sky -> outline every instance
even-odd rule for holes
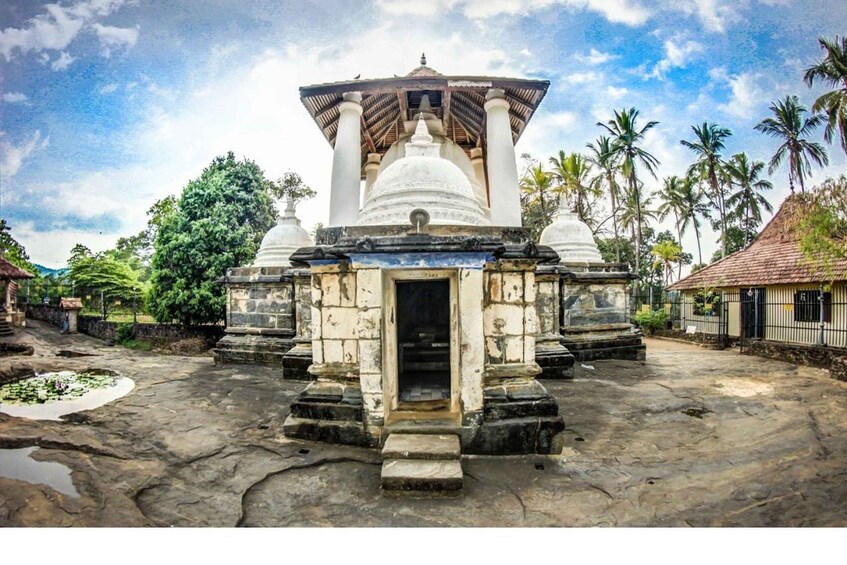
[[[822,57],[817,38],[847,34],[847,13],[841,0],[381,0],[370,2],[315,1],[141,0],[67,0],[54,3],[8,0],[0,3],[0,213],[35,262],[55,268],[64,266],[76,242],[98,251],[112,247],[118,237],[135,234],[146,226],[146,212],[156,200],[179,192],[216,156],[231,151],[255,161],[271,179],[293,169],[319,194],[299,206],[298,213],[306,229],[327,220],[332,150],[298,99],[299,86],[343,80],[403,75],[418,65],[424,51],[429,65],[443,74],[486,75],[548,79],[552,85],[515,149],[543,161],[559,150],[581,151],[602,132],[596,123],[610,120],[614,109],[638,107],[642,126],[650,119],[660,122],[645,139],[645,148],[660,160],[659,181],[645,176],[647,189],[657,190],[663,177],[684,174],[694,155],[678,141],[692,138],[691,125],[710,121],[732,130],[724,156],[744,151],[754,159],[768,161],[779,143],[752,130],[767,114],[771,101],[795,93],[807,108],[825,90],[805,86],[802,71]],[[829,146],[830,166],[814,170],[811,185],[847,171],[847,158],[836,146]],[[779,204],[789,192],[785,167],[774,170],[772,201]],[[718,245],[708,228],[702,246],[706,262]],[[685,250],[696,253],[693,231],[682,239]]]

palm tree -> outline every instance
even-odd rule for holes
[[[716,124],[705,122],[700,126],[691,126],[696,138],[694,142],[681,140],[681,144],[697,154],[697,160],[689,169],[689,174],[695,173],[708,182],[711,189],[711,197],[720,217],[722,256],[726,256],[727,246],[726,240],[727,226],[727,215],[724,191],[719,182],[720,166],[721,162],[720,153],[724,148],[724,140],[732,134],[729,129],[720,127]]]
[[[794,194],[794,181],[798,179],[802,192],[806,191],[804,185],[804,177],[811,174],[810,158],[821,167],[829,163],[827,153],[821,144],[810,141],[805,137],[813,132],[826,121],[822,115],[816,114],[804,119],[803,115],[807,113],[806,108],[799,104],[798,97],[792,95],[771,104],[770,109],[774,116],[766,118],[755,126],[756,130],[783,141],[769,162],[768,173],[771,174],[788,156],[789,188]]]
[[[627,200],[631,199],[635,209],[637,229],[635,231],[636,260],[635,271],[640,274],[640,258],[642,235],[643,217],[641,197],[637,168],[640,163],[652,176],[656,178],[655,170],[659,164],[658,160],[652,155],[640,147],[647,132],[659,123],[652,120],[639,130],[636,123],[639,112],[635,107],[614,112],[614,118],[605,124],[598,121],[597,125],[603,127],[611,136],[610,154],[620,163],[621,171],[628,183]],[[633,287],[633,292],[637,293],[637,279]]]
[[[612,142],[608,136],[599,136],[595,143],[586,145],[593,152],[589,159],[596,167],[599,173],[591,180],[598,188],[605,182],[610,197],[614,234],[616,263],[620,261],[618,218],[620,195],[620,187],[616,180],[618,166],[617,157],[612,151]]]
[[[704,194],[699,185],[696,178],[688,174],[682,181],[679,191],[681,200],[683,207],[680,215],[681,221],[681,234],[685,233],[689,224],[694,227],[697,244],[699,264],[703,264],[699,229],[701,224],[698,215],[702,213],[705,206],[703,202],[703,198]]]
[[[804,79],[810,88],[816,79],[821,81],[836,89],[819,97],[812,106],[812,112],[816,113],[823,112],[827,119],[827,124],[824,134],[824,139],[831,145],[836,128],[840,136],[842,149],[847,155],[847,37],[839,39],[837,35],[834,40],[819,38],[819,42],[825,53],[824,58],[805,72]]]
[[[746,243],[748,246],[751,240],[750,234],[754,225],[758,226],[762,221],[762,208],[771,214],[773,207],[760,191],[773,189],[772,183],[760,178],[765,165],[762,161],[750,161],[745,153],[738,153],[725,165],[734,185],[738,187],[737,191],[731,194],[727,201],[727,206],[734,210],[735,216],[740,219],[744,218],[744,229],[746,237]]]
[[[679,245],[672,241],[665,240],[658,243],[653,246],[651,251],[655,259],[653,268],[662,264],[664,276],[664,288],[668,286],[671,274],[671,264],[679,262],[682,250]]]
[[[553,167],[552,177],[558,181],[558,190],[570,205],[571,211],[576,213],[581,221],[592,227],[595,222],[591,214],[591,204],[588,199],[599,196],[599,189],[587,180],[590,170],[590,163],[583,155],[576,153],[565,154],[564,150],[560,150],[557,155],[548,159]]]
[[[554,189],[554,177],[539,163],[528,166],[520,182],[520,188],[524,195],[522,199],[525,204],[538,204],[541,214],[540,229],[551,223],[554,210],[551,200],[553,197],[552,193]]]
[[[661,203],[657,210],[659,220],[663,221],[673,213],[674,219],[674,224],[676,228],[679,242],[682,243],[682,219],[686,211],[685,204],[683,199],[682,188],[683,181],[678,176],[672,176],[664,179],[663,187],[658,194]],[[681,277],[682,262],[679,262],[678,267],[679,268],[678,277]]]

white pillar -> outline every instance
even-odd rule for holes
[[[361,105],[362,93],[352,92],[343,94],[344,101],[339,105],[339,118],[334,150],[331,182],[329,227],[352,225],[357,223],[360,201],[361,173],[361,143],[360,118],[363,110]]]
[[[488,209],[489,206],[484,167],[483,152],[481,148],[472,148],[470,151],[470,159],[475,179],[477,184],[474,188],[476,199],[484,209]]]
[[[504,91],[500,89],[490,89],[484,107],[487,114],[486,128],[487,144],[488,183],[492,225],[518,227],[522,226],[519,188],[518,183],[517,167],[509,115],[509,104],[505,97]]]
[[[367,201],[370,196],[370,192],[375,181],[376,181],[381,159],[380,155],[376,153],[369,153],[367,157],[367,161],[365,165],[365,185],[363,202]]]

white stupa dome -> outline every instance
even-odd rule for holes
[[[381,172],[374,183],[359,215],[358,225],[389,225],[408,224],[410,212],[420,207],[430,214],[430,223],[434,225],[490,225],[490,221],[475,198],[473,188],[467,176],[456,164],[439,156],[440,144],[434,143],[429,133],[422,112],[410,143],[405,144],[405,156],[392,163]]]
[[[301,227],[299,219],[295,216],[295,209],[293,200],[289,200],[283,216],[279,218],[278,223],[265,235],[253,264],[254,267],[285,267],[290,266],[289,258],[293,252],[302,247],[314,246],[313,241],[306,230]]]
[[[604,262],[595,242],[590,228],[580,220],[577,214],[568,210],[563,200],[552,223],[544,229],[540,237],[540,244],[551,247],[560,257],[560,262],[565,263],[588,262]]]

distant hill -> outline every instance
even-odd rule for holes
[[[49,268],[39,264],[34,264],[37,269],[42,277],[49,276],[60,276],[66,274],[68,270],[67,268],[55,269]]]

